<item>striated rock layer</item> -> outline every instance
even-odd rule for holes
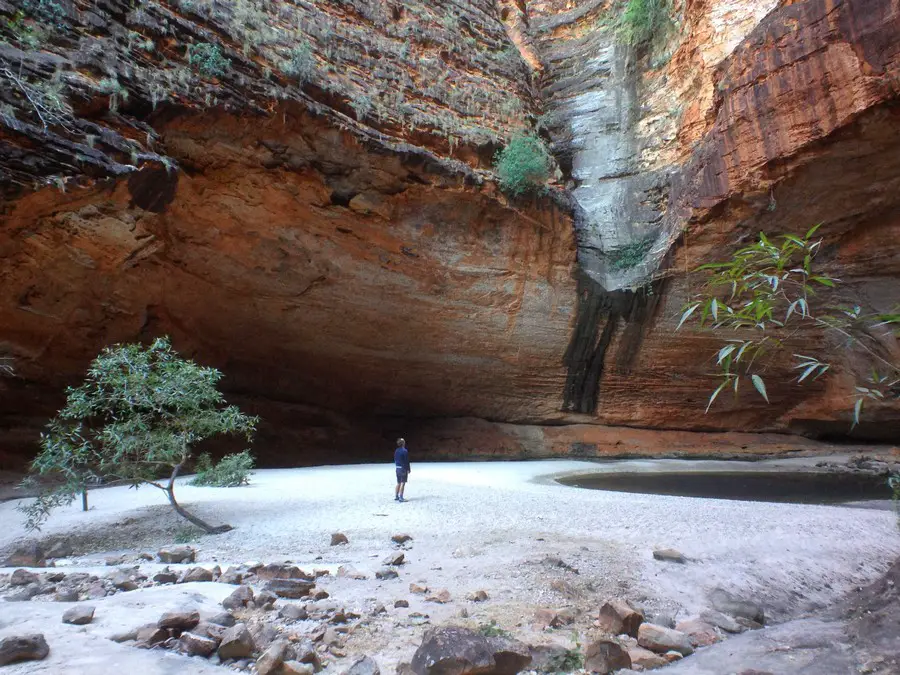
[[[238,17],[212,1],[190,11],[154,1],[133,12],[127,2],[71,3],[43,52],[25,48],[21,30],[0,47],[4,107],[0,112],[1,249],[0,346],[15,362],[16,376],[2,381],[3,464],[15,464],[96,351],[109,343],[170,334],[179,350],[225,371],[229,396],[266,419],[257,447],[267,461],[285,463],[324,456],[364,457],[393,434],[404,433],[441,456],[498,454],[516,456],[765,452],[815,448],[798,439],[674,435],[659,439],[603,425],[686,431],[848,433],[854,361],[845,358],[841,375],[802,388],[791,384],[789,364],[776,364],[768,378],[772,407],[747,394],[702,414],[714,381],[708,358],[718,339],[674,328],[696,279],[685,270],[724,255],[759,231],[800,231],[822,221],[827,270],[845,281],[843,299],[889,309],[900,302],[900,116],[900,21],[889,0],[810,0],[783,5],[735,0],[696,0],[677,7],[683,23],[663,56],[623,54],[610,27],[608,3],[458,1],[444,14],[427,3],[246,3],[264,13]],[[558,182],[542,197],[509,202],[491,181],[493,151],[542,113],[559,162]],[[888,402],[870,409],[857,435],[892,440],[900,428],[900,405]],[[650,236],[654,244],[637,276],[612,269],[609,252]],[[214,75],[198,70],[190,49],[215,43],[231,65]],[[816,334],[793,335],[789,350],[840,356],[842,349]],[[42,113],[33,96],[61,81],[71,107]],[[596,59],[580,74],[573,64],[596,47]],[[13,18],[14,7],[0,0],[0,14]],[[313,60],[300,77],[303,53]],[[663,271],[643,280],[660,260]]]

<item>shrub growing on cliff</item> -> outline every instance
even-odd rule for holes
[[[616,271],[623,271],[631,269],[641,263],[646,255],[652,247],[654,241],[653,237],[646,237],[609,251],[607,255],[611,268]]]
[[[512,196],[520,196],[539,188],[549,179],[551,162],[549,152],[543,142],[537,136],[521,135],[512,139],[508,145],[495,155],[494,168],[498,176],[502,190]]]
[[[298,80],[301,84],[312,80],[315,73],[316,65],[315,59],[310,43],[304,40],[296,47],[291,50],[289,59],[285,60],[282,64],[282,69],[285,74]]]
[[[190,65],[195,68],[198,72],[207,77],[221,77],[227,71],[231,64],[230,60],[222,54],[218,45],[207,43],[198,43],[189,47],[188,60]]]
[[[196,469],[197,473],[194,479],[189,484],[193,486],[222,487],[235,487],[248,484],[251,473],[254,466],[254,460],[248,449],[242,452],[227,455],[214,465],[208,453],[204,453],[199,456]]]
[[[623,42],[636,48],[648,45],[665,36],[672,26],[671,9],[670,0],[628,0],[618,23],[618,33]]]
[[[710,273],[698,297],[685,307],[678,328],[690,320],[698,320],[700,327],[719,331],[728,329],[730,336],[716,353],[715,362],[721,382],[709,398],[707,412],[722,391],[731,387],[736,396],[741,382],[747,380],[768,403],[769,397],[762,374],[795,330],[803,326],[835,336],[847,351],[855,353],[866,361],[865,375],[858,377],[852,400],[852,427],[857,426],[865,402],[900,397],[900,364],[892,360],[888,346],[900,333],[900,313],[865,312],[860,306],[831,306],[817,302],[817,292],[836,287],[841,281],[814,270],[813,262],[823,240],[814,238],[818,225],[802,236],[784,235],[772,241],[761,232],[758,241],[735,252],[730,260],[703,265],[698,270]],[[815,356],[794,354],[798,384],[815,380],[832,370],[832,365]]]
[[[105,349],[91,364],[82,386],[68,389],[66,404],[41,437],[41,451],[31,466],[33,476],[60,477],[62,484],[21,509],[27,516],[26,527],[36,530],[54,507],[70,503],[82,492],[89,477],[128,482],[135,487],[149,485],[162,490],[177,513],[208,533],[227,531],[229,526],[213,527],[180,506],[174,495],[175,480],[191,457],[191,445],[218,434],[244,434],[250,439],[258,420],[225,403],[224,398],[216,387],[222,376],[216,369],[203,367],[182,358],[172,349],[168,339],[160,338],[146,348],[138,344],[118,345]]]

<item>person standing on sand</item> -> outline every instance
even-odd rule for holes
[[[409,455],[404,438],[399,438],[396,443],[396,449],[394,455],[397,481],[397,485],[395,489],[395,501],[404,502],[404,491],[410,470]]]

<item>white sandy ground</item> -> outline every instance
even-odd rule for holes
[[[192,488],[180,482],[177,492],[181,502],[212,523],[236,526],[230,533],[199,538],[199,564],[291,561],[308,568],[350,564],[370,575],[368,581],[326,577],[320,583],[338,604],[365,614],[377,603],[386,604],[389,612],[349,639],[348,657],[365,652],[374,655],[387,674],[401,660],[409,660],[426,626],[410,625],[409,612],[427,613],[433,625],[457,619],[460,608],[468,608],[471,626],[492,620],[528,641],[549,639],[531,625],[535,607],[577,607],[586,613],[574,627],[583,642],[590,629],[590,615],[607,597],[625,597],[652,613],[663,612],[681,620],[707,607],[706,593],[717,585],[763,603],[775,621],[791,619],[836,601],[844,592],[877,578],[900,553],[896,516],[891,511],[628,494],[563,487],[546,478],[551,475],[608,470],[704,469],[724,465],[716,462],[634,461],[603,464],[562,461],[414,464],[405,504],[393,502],[393,466],[385,464],[256,471],[249,486],[232,489]],[[186,671],[184,657],[146,652],[103,639],[107,634],[147,622],[166,610],[193,604],[210,611],[233,588],[212,583],[140,590],[96,601],[98,619],[87,627],[65,626],[58,622],[66,603],[10,603],[0,606],[0,636],[43,631],[51,646],[51,657],[44,662],[8,667],[5,673],[28,673],[114,673],[126,668],[142,673],[225,672],[194,658]],[[99,563],[107,553],[150,550],[171,542],[174,531],[182,526],[155,488],[92,490],[90,512],[82,513],[78,504],[55,513],[40,535],[51,541],[64,535],[95,552],[78,560],[78,567]],[[399,580],[377,581],[373,575],[383,557],[395,549],[389,538],[400,531],[413,536]],[[0,550],[25,536],[13,501],[0,504]],[[410,581],[452,592],[453,603],[439,606],[407,591]],[[752,470],[801,468],[824,458],[724,464],[731,471],[743,465]],[[653,560],[653,548],[674,547],[690,558],[686,566]],[[477,605],[465,600],[466,593],[481,589],[488,591],[491,600]],[[339,531],[348,535],[350,545],[330,547],[330,534]],[[579,573],[546,563],[547,556],[558,556]],[[409,599],[410,609],[393,609],[394,599]],[[328,670],[339,673],[343,664],[337,661]]]

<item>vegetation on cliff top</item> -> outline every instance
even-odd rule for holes
[[[192,444],[220,434],[239,434],[251,438],[259,419],[243,414],[236,406],[227,406],[217,387],[222,375],[217,369],[200,366],[179,356],[166,338],[159,338],[146,348],[138,344],[118,345],[106,349],[92,362],[82,386],[68,389],[66,404],[41,437],[41,450],[31,466],[32,477],[56,477],[62,484],[19,509],[26,514],[28,529],[38,529],[54,507],[71,503],[80,494],[84,495],[88,484],[97,480],[119,480],[135,486],[150,485],[163,491],[177,513],[208,533],[226,531],[230,526],[213,527],[180,506],[174,495],[175,479],[190,460]],[[246,465],[246,461],[240,460],[228,469],[232,480]]]
[[[664,37],[672,27],[672,9],[670,0],[628,0],[618,23],[618,32],[624,43],[636,48],[646,46]]]
[[[545,144],[537,136],[521,135],[513,138],[506,147],[495,154],[494,165],[502,190],[509,195],[516,197],[538,190],[549,179],[551,164],[550,154]]]

